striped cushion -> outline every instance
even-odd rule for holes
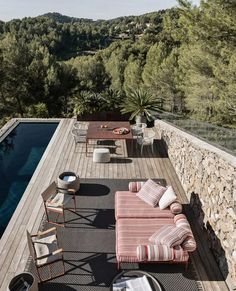
[[[183,214],[179,214],[174,217],[174,221],[177,227],[179,228],[183,228],[189,232],[189,234],[182,243],[181,245],[184,250],[190,252],[194,252],[192,251],[196,250],[197,245],[192,232],[188,221],[185,215]]]
[[[137,253],[136,249],[138,245],[146,245],[150,244],[149,238],[155,231],[159,229],[164,225],[170,225],[170,224],[174,225],[173,218],[147,218],[137,219],[127,218],[123,218],[116,221],[116,256],[118,262],[138,262]]]
[[[189,231],[184,228],[170,225],[168,226],[164,226],[153,234],[149,239],[150,242],[157,244],[164,244],[170,247],[173,247],[177,245],[180,245],[185,239],[190,234]]]
[[[182,204],[180,202],[176,201],[174,202],[170,205],[170,209],[173,214],[180,214],[182,211]]]
[[[185,215],[183,214],[179,214],[175,216],[174,219],[174,223],[175,223],[177,227],[181,227],[186,229],[187,230],[192,234],[191,228],[187,219]]]
[[[137,248],[137,255],[138,261],[143,262],[141,261],[146,261],[147,259],[147,249],[146,251],[147,246],[145,245],[138,245]]]
[[[117,191],[115,194],[115,215],[116,219],[123,218],[173,218],[174,214],[171,212],[169,208],[167,209],[161,210],[158,206],[154,208],[149,205],[143,201],[133,193],[129,191]]]
[[[138,181],[134,182],[129,182],[129,183],[128,187],[130,192],[138,192],[145,183],[145,181]]]
[[[157,205],[161,197],[164,193],[166,190],[166,188],[161,186],[153,181],[154,180],[149,179],[142,187],[138,193],[136,195],[145,202],[150,205],[154,207]]]
[[[196,250],[197,244],[196,246],[196,242],[194,238],[190,236],[188,236],[183,242],[181,245],[181,246],[183,249],[184,250],[188,252],[192,252]]]
[[[116,257],[118,262],[139,262],[137,255],[137,246],[142,245],[149,245],[150,243],[148,239],[155,231],[159,229],[165,225],[174,225],[173,218],[153,218],[131,219],[123,218],[116,221]],[[176,262],[182,262],[188,260],[188,254],[189,253],[185,252],[185,257],[184,255],[183,260],[179,261],[174,258],[173,260]],[[140,257],[142,260],[144,258]]]
[[[188,256],[188,252],[184,250],[181,246],[175,246],[173,249],[174,259],[178,261],[186,261],[186,258],[190,257]]]
[[[173,248],[171,248],[165,245],[140,245],[138,246],[137,247],[137,256],[139,261],[168,261],[173,260],[174,257],[173,252]]]

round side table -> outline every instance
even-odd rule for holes
[[[127,271],[123,271],[114,277],[111,283],[110,287],[110,291],[113,291],[113,283],[114,283],[119,279],[122,277],[126,277],[135,278],[141,277],[145,275],[147,278],[153,291],[162,291],[162,288],[156,278],[153,277],[153,276],[146,272],[139,270],[125,270]]]

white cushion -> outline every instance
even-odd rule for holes
[[[177,199],[177,197],[172,187],[173,186],[169,186],[162,196],[159,201],[159,208],[163,210],[164,209],[166,208]]]
[[[71,200],[73,196],[71,195],[69,195],[61,193],[57,193],[53,198],[52,200],[46,202],[46,206],[51,208],[55,208],[64,206]]]
[[[37,257],[40,257],[48,255],[53,252],[57,250],[58,248],[57,240],[55,235],[51,235],[43,238],[35,238],[33,241]],[[40,265],[51,262],[56,260],[61,259],[61,254],[57,254],[55,255],[46,257],[41,259],[37,259],[37,264]]]

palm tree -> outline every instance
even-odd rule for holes
[[[160,108],[160,106],[159,102],[156,97],[151,94],[143,89],[132,89],[127,95],[127,96],[124,101],[121,105],[121,113],[123,114],[127,113],[131,113],[130,120],[139,118],[146,117],[148,121],[149,121],[153,120],[153,117],[152,112],[157,112]]]

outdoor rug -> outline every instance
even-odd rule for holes
[[[81,186],[76,200],[77,208],[76,213],[67,210],[66,217],[66,227],[57,227],[60,245],[64,250],[66,273],[65,275],[40,284],[39,285],[39,291],[57,290],[102,291],[108,291],[112,280],[117,274],[123,270],[132,269],[139,269],[148,272],[158,280],[164,291],[186,290],[191,291],[203,290],[200,283],[198,281],[197,274],[191,261],[186,271],[184,265],[158,264],[131,264],[129,263],[121,264],[121,270],[117,270],[115,254],[115,228],[114,205],[114,195],[117,190],[127,190],[129,180],[95,179],[81,179]],[[26,270],[35,274],[35,268],[32,259],[29,258]],[[61,271],[61,263],[57,263],[54,267],[55,274]],[[41,229],[46,229],[52,226],[44,221],[42,221]],[[165,185],[165,181],[161,180],[161,184]]]

